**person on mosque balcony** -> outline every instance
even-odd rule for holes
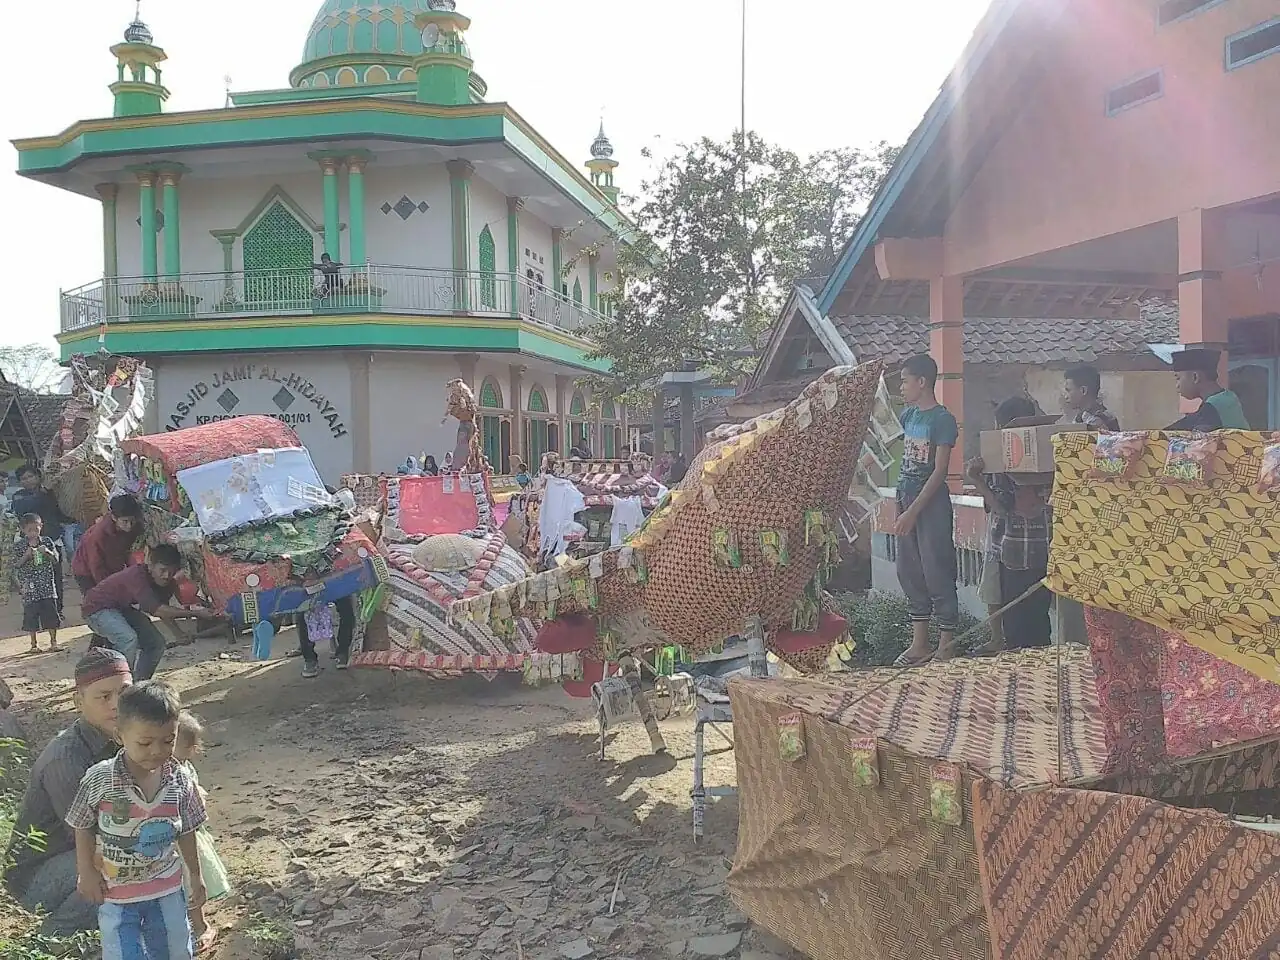
[[[426,455],[424,459],[423,469],[423,473],[428,476],[438,476],[441,471],[433,455]]]
[[[1220,429],[1250,429],[1238,396],[1218,383],[1218,368],[1221,355],[1219,350],[1200,348],[1188,348],[1172,354],[1171,361],[1179,394],[1183,399],[1201,401],[1198,409],[1170,425],[1167,430],[1205,432]]]
[[[323,277],[323,283],[320,292],[320,297],[327,297],[336,292],[340,292],[345,286],[345,281],[341,278],[342,263],[332,259],[328,253],[323,253],[319,264],[313,264],[313,270],[319,270]]]

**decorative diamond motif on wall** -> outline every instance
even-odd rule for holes
[[[414,213],[425,213],[431,208],[426,201],[415,202],[406,196],[402,196],[394,205],[386,201],[380,208],[385,215],[396,214],[403,220],[407,221]]]
[[[165,223],[163,211],[158,208],[155,212],[155,221],[157,231],[165,229],[163,228]],[[142,222],[141,216],[135,218],[135,222],[141,227]]]
[[[216,398],[216,402],[223,408],[225,412],[230,413],[237,406],[240,401],[237,395],[228,387]]]
[[[275,404],[281,412],[285,412],[292,406],[296,399],[294,395],[283,386],[272,398]]]

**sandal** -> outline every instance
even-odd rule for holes
[[[972,649],[969,654],[970,657],[979,658],[987,658],[996,657],[1005,652],[1004,647],[1002,643],[998,644],[992,641],[989,641],[981,645]]]
[[[913,668],[923,666],[927,664],[933,659],[935,655],[932,651],[920,657],[910,657],[909,651],[905,651],[893,661],[893,667],[904,668]]]

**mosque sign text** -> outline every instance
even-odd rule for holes
[[[222,367],[203,379],[191,383],[179,397],[163,421],[163,429],[170,431],[251,415],[269,416],[297,429],[306,443],[307,435],[316,436],[316,429],[323,429],[333,440],[348,436],[344,418],[327,396],[325,390],[303,374],[273,365],[244,362]]]

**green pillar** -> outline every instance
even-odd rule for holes
[[[559,228],[552,228],[552,275],[554,279],[552,283],[553,295],[559,299],[562,295],[562,287],[564,283],[563,270],[563,241],[564,231]]]
[[[118,316],[118,285],[116,281],[118,273],[118,186],[113,183],[104,183],[96,186],[95,190],[102,201],[103,215],[103,252],[104,308],[108,317]]]
[[[450,185],[452,228],[452,254],[454,273],[454,309],[463,312],[470,310],[470,245],[471,241],[470,220],[470,181],[474,171],[473,165],[468,161],[460,159],[448,161]]]
[[[334,261],[341,260],[340,237],[340,208],[338,174],[339,160],[326,157],[319,160],[322,171],[323,182],[324,238],[325,251]]]
[[[177,172],[163,171],[159,175],[161,186],[164,217],[164,278],[170,282],[179,283],[181,274],[180,253],[180,207],[178,185],[180,176]]]
[[[150,283],[155,283],[158,276],[156,205],[155,188],[156,177],[154,173],[142,172],[137,175],[140,189],[140,211],[142,246],[142,271],[144,279]]]
[[[588,256],[589,274],[589,307],[594,312],[599,312],[598,289],[598,254],[593,253]]]
[[[353,267],[363,267],[367,264],[365,222],[365,195],[364,172],[368,158],[353,158],[348,160],[348,202],[350,222],[349,261]]]
[[[519,253],[520,249],[519,228],[519,215],[524,205],[524,199],[516,197],[507,197],[508,214],[507,221],[507,262],[510,286],[510,313],[513,318],[520,317],[520,286]],[[516,401],[515,408],[520,405]]]

